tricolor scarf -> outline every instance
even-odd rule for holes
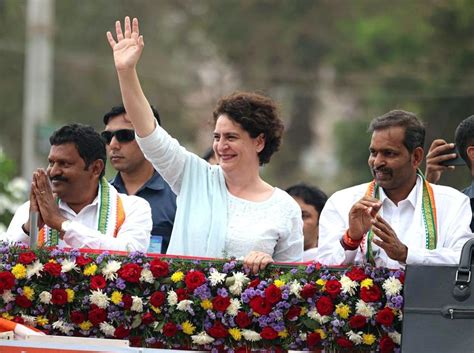
[[[429,182],[425,180],[424,176],[418,169],[417,173],[422,179],[423,183],[422,200],[422,214],[425,233],[425,243],[426,249],[431,250],[435,249],[437,244],[437,221],[435,200],[432,188]],[[365,249],[366,257],[366,261],[375,266],[375,261],[372,246],[372,240],[374,236],[372,228],[369,231],[364,237],[361,245],[363,252]],[[379,185],[373,180],[369,185],[365,195],[380,199],[379,190]]]
[[[121,226],[125,220],[125,214],[122,201],[117,191],[112,187],[110,185],[104,177],[102,177],[99,184],[99,210],[97,218],[97,229],[103,234],[109,234],[116,237]],[[60,232],[45,225],[39,232],[38,237],[38,246],[57,246],[59,241],[59,236]],[[59,198],[55,201],[59,202]]]

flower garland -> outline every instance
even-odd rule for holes
[[[210,350],[217,352],[248,352],[259,349],[277,352],[287,350],[322,349],[326,351],[377,352],[389,353],[399,351],[403,301],[402,291],[404,276],[403,271],[372,267],[326,268],[314,264],[298,266],[271,266],[258,277],[252,276],[235,260],[215,261],[148,257],[140,253],[130,253],[127,257],[104,253],[98,255],[82,253],[76,250],[34,250],[0,244],[0,317],[40,328],[48,334],[74,336],[129,339],[133,346]]]

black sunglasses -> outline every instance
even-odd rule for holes
[[[121,143],[133,141],[135,138],[135,134],[134,130],[126,129],[119,129],[121,130],[111,131],[105,131],[101,132],[101,137],[105,140],[106,144],[110,144],[111,140],[115,135],[116,140]]]

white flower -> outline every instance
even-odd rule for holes
[[[234,295],[240,295],[242,293],[243,285],[243,284],[239,282],[236,282],[229,287],[229,291]]]
[[[6,187],[6,190],[16,199],[23,199],[24,197],[27,193],[29,187],[29,183],[24,179],[19,177],[16,177],[10,181]]]
[[[235,298],[234,298],[230,300],[230,304],[227,308],[226,311],[229,315],[233,317],[237,315],[240,308],[241,308],[241,304],[239,300]]]
[[[401,323],[403,320],[403,314],[402,310],[399,310],[398,313],[398,319]]]
[[[100,289],[96,290],[91,290],[91,294],[89,297],[91,304],[95,304],[96,305],[100,308],[104,308],[104,309],[108,307],[110,299],[107,295],[107,294],[103,292],[101,291],[103,290]]]
[[[401,343],[401,334],[396,331],[392,332],[389,332],[388,335],[394,342],[395,344],[400,345]]]
[[[40,302],[44,304],[50,304],[52,297],[51,293],[47,292],[48,291],[44,291],[39,294]]]
[[[402,288],[402,284],[399,279],[396,278],[392,276],[387,279],[384,282],[382,286],[388,296],[394,296],[399,294]]]
[[[63,333],[67,335],[69,335],[71,331],[73,331],[74,328],[72,324],[69,324],[61,320],[60,320],[53,322],[53,328],[58,329]]]
[[[346,333],[346,335],[349,339],[351,341],[355,344],[358,345],[362,343],[363,341],[362,336],[363,332],[360,332],[356,333],[351,330],[350,331]]]
[[[226,275],[225,273],[219,273],[216,269],[212,269],[210,270],[210,274],[208,277],[210,281],[211,285],[211,286],[215,286],[224,282]]]
[[[290,288],[290,293],[295,295],[297,298],[301,298],[300,293],[302,289],[302,287],[300,283],[296,280],[294,280],[290,283],[289,290]]]
[[[242,335],[245,339],[249,341],[254,342],[261,340],[261,338],[260,334],[252,330],[251,330],[246,329],[242,330]]]
[[[193,302],[190,300],[184,299],[186,300],[181,300],[177,305],[177,310],[182,311],[186,311],[191,313],[192,311],[192,306]]]
[[[140,281],[143,282],[150,283],[154,283],[154,277],[152,273],[149,269],[142,269],[140,277]]]
[[[115,280],[117,277],[117,273],[116,273],[121,267],[121,262],[120,262],[113,260],[114,261],[109,261],[106,266],[102,269],[102,273],[107,280]]]
[[[61,264],[61,272],[66,273],[72,270],[78,271],[78,268],[75,261],[71,261],[65,258]]]
[[[306,341],[307,339],[307,333],[303,332],[301,333],[300,333],[299,337],[302,341]]]
[[[31,326],[35,326],[36,321],[36,317],[27,315],[21,314],[22,319],[24,320],[26,324]]]
[[[170,292],[169,290],[167,297],[167,301],[169,306],[172,306],[176,305],[178,301],[178,297],[176,293],[172,289]]]
[[[353,281],[348,277],[345,275],[343,275],[340,280],[341,285],[341,289],[342,293],[351,295],[352,297],[355,293],[355,291],[358,286],[359,286],[358,282],[354,281]]]
[[[132,296],[132,303],[131,310],[137,312],[143,312],[143,303],[141,298],[137,296]]]
[[[8,303],[14,300],[15,297],[14,296],[11,291],[12,290],[5,290],[2,294],[1,296],[4,302],[4,303]]]
[[[250,281],[248,277],[243,273],[239,271],[240,272],[233,272],[233,276],[227,279],[230,284],[233,280],[233,284],[229,285],[229,291],[234,295],[240,295],[243,289],[244,285]]]
[[[101,323],[100,324],[100,329],[106,336],[113,337],[115,332],[115,328],[111,325],[109,323],[103,322]]]
[[[198,345],[206,345],[211,343],[214,342],[214,338],[213,338],[206,333],[207,332],[203,331],[199,333],[199,334],[191,336],[192,342]]]
[[[40,277],[43,275],[40,273],[43,269],[43,264],[37,259],[36,261],[31,264],[27,266],[26,271],[27,269],[27,278],[29,279],[35,275],[38,277]]]
[[[239,272],[233,272],[233,277],[236,282],[240,282],[245,284],[246,283],[250,281],[248,277],[242,272],[238,271]]]
[[[372,318],[375,313],[375,310],[368,304],[361,300],[358,300],[357,304],[356,302],[356,313],[363,316],[370,318]]]
[[[321,316],[315,308],[314,308],[310,310],[306,315],[312,319],[317,321],[321,324],[324,324],[330,321],[330,317],[326,315]]]

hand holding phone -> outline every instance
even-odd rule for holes
[[[456,157],[448,159],[445,160],[440,162],[441,165],[446,166],[459,166],[464,165],[466,164],[464,160],[463,160],[456,147],[454,147],[442,153],[442,155],[455,154],[456,154]]]

